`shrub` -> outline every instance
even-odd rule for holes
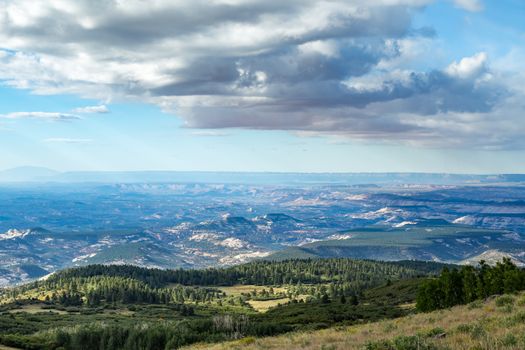
[[[481,300],[477,300],[468,304],[468,309],[470,310],[474,309],[478,309],[482,307],[483,306],[483,302]]]
[[[372,341],[368,342],[365,346],[365,350],[395,350],[395,349],[392,344],[388,341],[384,340],[386,341]]]
[[[321,348],[321,350],[336,350],[336,346],[334,345],[322,345]]]
[[[239,339],[236,343],[236,344],[241,345],[248,345],[252,344],[256,342],[256,338],[252,337],[244,337],[246,338]]]
[[[365,347],[366,350],[437,350],[438,348],[434,345],[426,341],[418,336],[399,336],[390,341],[375,341],[367,343]]]
[[[473,326],[472,327],[470,331],[472,338],[477,339],[478,339],[484,336],[486,333],[484,329],[481,325],[477,324]]]
[[[421,332],[421,336],[424,337],[432,337],[446,333],[444,329],[440,327],[436,327],[427,331]]]
[[[525,323],[525,312],[522,311],[517,313],[510,318],[513,324],[524,323]]]
[[[506,313],[512,313],[512,312],[514,308],[514,306],[512,305],[505,305],[505,306],[501,308],[501,312],[502,311]]]
[[[515,335],[510,333],[507,333],[501,340],[502,344],[505,346],[513,346],[517,345],[518,341]]]
[[[461,333],[470,333],[472,330],[473,326],[469,324],[461,324],[457,326],[457,331]]]
[[[384,325],[383,330],[383,331],[387,333],[392,332],[397,329],[397,326],[394,324],[392,323],[388,323]]]
[[[495,300],[496,306],[501,307],[509,305],[514,305],[515,299],[515,298],[509,295],[503,295],[499,297]]]

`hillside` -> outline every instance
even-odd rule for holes
[[[518,263],[522,263],[519,253],[522,251],[522,247],[513,239],[512,235],[505,231],[475,228],[465,225],[449,224],[445,222],[431,221],[412,222],[395,228],[378,225],[363,229],[356,229],[344,231],[338,234],[338,239],[328,240],[323,240],[290,248],[274,253],[265,259],[276,260],[295,258],[327,258],[332,257],[362,259],[399,260],[404,259],[451,262],[457,263],[462,262],[476,263],[480,259],[487,255],[489,248],[494,252],[503,251],[507,254],[494,254],[498,258],[490,260],[499,260],[503,257],[510,256],[515,257]]]
[[[297,332],[281,336],[256,339],[250,337],[231,342],[213,345],[205,344],[189,347],[184,349],[217,350],[261,350],[283,349],[292,350],[296,349],[307,350],[319,349],[342,350],[361,349],[374,350],[442,350],[449,349],[460,350],[475,349],[484,350],[515,349],[525,349],[525,293],[488,298],[485,302],[476,302],[430,313],[414,314],[405,317],[362,325],[335,328],[310,332]]]
[[[259,261],[227,268],[196,270],[171,270],[149,269],[126,265],[94,265],[61,271],[41,280],[17,287],[0,289],[0,344],[20,349],[67,350],[170,350],[196,344],[213,349],[272,348],[280,349],[292,342],[290,349],[298,348],[345,349],[350,348],[374,350],[413,350],[470,349],[520,348],[525,339],[503,330],[503,326],[518,333],[525,322],[525,295],[516,293],[525,291],[525,271],[506,258],[492,266],[483,262],[478,267],[445,265],[418,261],[385,262],[366,260],[338,259],[308,259],[304,260]],[[444,310],[457,305],[468,305],[453,309],[450,315]],[[319,333],[311,332],[329,328],[333,329]],[[285,337],[269,338],[286,333]]]
[[[398,317],[412,313],[418,287],[431,276],[436,276],[445,265],[425,262],[407,261],[394,263],[345,259],[317,259],[313,260],[260,261],[228,268],[197,270],[166,270],[141,268],[133,266],[95,265],[61,271],[43,280],[12,288],[0,289],[0,344],[23,349],[153,349],[172,349],[198,342],[219,342],[238,338],[243,335],[259,337],[281,334],[292,331],[320,329],[336,325],[347,325]]]

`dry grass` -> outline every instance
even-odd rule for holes
[[[224,287],[220,287],[219,289],[228,295],[234,297],[253,292],[255,289],[258,293],[264,290],[269,291],[270,288],[273,288],[274,293],[286,293],[287,289],[283,287],[258,286],[254,285],[234,285],[236,286]],[[284,304],[291,300],[286,297],[278,299],[270,300],[248,300],[247,303],[255,310],[259,312],[265,312],[279,304]]]
[[[16,299],[18,300],[25,299],[35,299],[39,300],[43,302],[46,300],[46,297],[51,298],[54,293],[58,295],[64,290],[47,291],[35,290],[29,290],[18,295]],[[0,296],[0,305],[9,304],[15,302],[16,300],[6,295],[2,295],[4,296]]]
[[[43,312],[47,313],[50,312],[60,314],[67,314],[67,312],[62,310],[58,310],[54,309],[44,308],[43,305],[35,304],[27,304],[29,305],[24,305],[19,308],[15,309],[12,309],[7,312],[12,313],[16,313],[25,312],[30,314],[34,314]]]
[[[498,298],[493,298],[483,303],[478,302],[473,304],[424,314],[418,314],[392,320],[341,328],[336,328],[306,333],[291,333],[280,336],[256,339],[252,338],[247,338],[227,343],[194,345],[186,349],[198,349],[221,350],[229,349],[238,350],[259,350],[286,349],[317,350],[321,349],[340,350],[364,349],[367,343],[393,339],[399,336],[417,336],[423,341],[434,346],[438,349],[471,350],[493,350],[508,349],[512,350],[525,349],[525,294],[513,296],[513,301],[497,302]],[[431,334],[444,333],[443,337],[436,337]]]
[[[260,292],[264,289],[268,291],[271,287],[267,286],[245,285],[236,285],[232,286],[224,287],[219,287],[218,289],[224,292],[229,296],[238,296],[242,294],[243,293],[250,293],[255,290],[258,292]],[[275,293],[286,292],[287,290],[286,288],[280,287],[272,287]]]
[[[262,301],[254,300],[250,300],[246,302],[255,310],[259,312],[265,312],[269,310],[270,308],[275,307],[279,304],[284,304],[291,300],[287,298],[281,298],[283,299],[267,300]]]

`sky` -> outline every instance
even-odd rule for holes
[[[22,166],[41,166],[61,171],[86,170],[278,171],[283,172],[441,172],[464,173],[525,173],[525,3],[520,0],[329,0],[192,0],[132,0],[68,1],[0,0],[0,170]]]

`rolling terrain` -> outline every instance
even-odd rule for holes
[[[524,262],[525,239],[525,189],[519,185],[500,184],[450,185],[400,184],[394,176],[390,183],[367,185],[311,183],[300,182],[286,185],[237,183],[167,183],[69,184],[59,183],[37,184],[5,184],[0,187],[0,285],[9,285],[31,280],[64,268],[92,264],[132,264],[145,267],[168,268],[199,268],[211,266],[229,266],[258,259],[278,259],[292,257],[348,257],[387,260],[419,259],[452,263],[475,263],[480,260],[496,261],[504,257],[511,257],[518,265]]]
[[[521,335],[525,322],[525,271],[506,259],[493,266],[482,264],[477,268],[470,266],[460,267],[420,261],[380,262],[368,260],[338,259],[298,259],[282,261],[259,261],[227,268],[196,270],[172,270],[146,269],[128,265],[93,265],[60,271],[42,280],[11,288],[0,289],[0,345],[21,349],[70,350],[107,349],[133,349],[163,350],[187,347],[194,349],[316,349],[320,348],[341,349],[410,350],[425,349],[521,349],[525,341]]]
[[[408,259],[475,264],[481,259],[494,262],[506,256],[511,257],[519,264],[523,264],[523,241],[521,237],[507,231],[503,231],[473,228],[470,226],[431,221],[429,222],[415,222],[397,227],[373,226],[366,229],[357,229],[341,232],[340,239],[315,242],[277,252],[269,256],[268,259],[310,258],[343,257],[361,259],[397,260]],[[492,256],[488,256],[486,252],[493,252]]]
[[[254,350],[303,349],[307,350],[322,349],[345,350],[349,349],[398,350],[444,350],[448,349],[461,350],[479,349],[484,350],[519,350],[525,348],[525,293],[507,297],[497,297],[463,306],[457,306],[447,310],[411,315],[404,317],[361,325],[348,326],[316,331],[292,333],[276,337],[258,338],[246,338],[226,343],[212,345],[208,344],[194,345],[183,349],[218,350],[234,349],[239,350]]]
[[[392,263],[343,259],[324,259],[320,260],[293,260],[278,262],[261,261],[222,269],[188,270],[165,270],[147,269],[126,265],[94,265],[61,271],[39,281],[12,288],[0,289],[0,344],[22,349],[91,349],[95,348],[116,349],[172,349],[202,341],[217,342],[249,335],[260,337],[293,331],[319,329],[338,324],[353,324],[397,317],[414,312],[414,302],[419,285],[429,277],[437,275],[444,265],[435,263],[408,261]]]

